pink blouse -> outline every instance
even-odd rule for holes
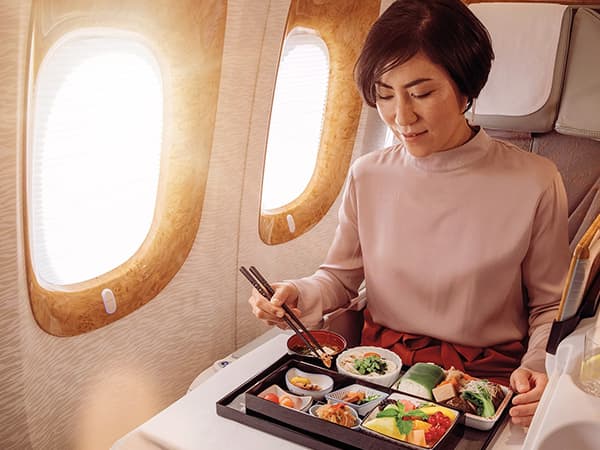
[[[529,334],[528,349],[520,365],[544,372],[545,347],[551,323],[556,314],[569,261],[566,194],[560,175],[551,161],[490,137],[481,129],[470,141],[457,148],[423,157],[414,157],[400,145],[364,155],[352,164],[339,213],[339,223],[326,259],[314,275],[293,281],[300,291],[299,307],[307,324],[316,325],[325,313],[342,306],[355,296],[363,278],[366,283],[368,307],[375,322],[398,331],[428,336],[458,344],[485,347],[522,339]]]

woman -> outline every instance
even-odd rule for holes
[[[355,295],[364,278],[368,296],[361,344],[388,347],[400,355],[406,365],[428,360],[511,386],[517,393],[510,414],[514,423],[529,425],[548,378],[544,372],[545,347],[550,325],[557,309],[569,260],[566,196],[560,175],[550,161],[489,137],[484,130],[470,127],[463,115],[486,82],[494,55],[487,30],[460,0],[398,0],[373,24],[355,68],[356,82],[367,104],[374,107],[402,144],[363,156],[352,164],[339,213],[339,225],[324,264],[310,277],[278,284],[271,303],[254,291],[249,301],[257,318],[282,327],[282,303],[287,303],[310,324],[317,324],[324,313],[344,305]]]

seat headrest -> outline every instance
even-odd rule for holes
[[[579,8],[576,13],[573,22],[569,52],[562,97],[555,127],[556,131],[564,134],[585,137],[600,140],[600,17],[599,13],[588,8]]]
[[[495,56],[487,83],[466,116],[472,124],[494,129],[534,132],[546,132],[552,130],[557,116],[567,54],[572,11],[567,5],[530,3],[483,3],[468,5],[489,31]]]

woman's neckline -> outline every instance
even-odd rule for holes
[[[420,157],[412,155],[405,147],[401,146],[401,151],[404,157],[409,164],[421,170],[433,172],[440,172],[451,171],[463,168],[474,163],[483,157],[487,152],[489,147],[490,139],[483,129],[480,127],[473,137],[463,144],[455,148]]]

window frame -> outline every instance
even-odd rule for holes
[[[258,230],[260,238],[266,245],[282,244],[300,236],[312,228],[323,218],[335,201],[342,188],[349,169],[362,108],[362,100],[353,81],[353,68],[369,28],[379,15],[381,0],[332,0],[325,2],[314,0],[291,0],[281,51],[286,37],[296,26],[315,30],[327,46],[330,58],[329,64],[330,70],[327,96],[320,143],[314,172],[305,190],[295,199],[286,205],[275,209],[260,210]]]
[[[157,60],[156,56],[146,42],[136,34],[121,31],[114,29],[88,28],[84,28],[62,35],[53,46],[49,48],[44,58],[41,62],[40,66],[41,72],[50,62],[46,58],[54,58],[55,54],[63,45],[67,46],[74,42],[78,45],[78,41],[85,41],[90,38],[101,38],[114,39],[122,41],[127,41],[126,45],[134,44],[135,47],[143,47],[145,52],[152,60],[148,62],[153,66],[157,66]],[[31,128],[28,135],[30,144],[28,148],[27,165],[27,181],[26,179],[28,193],[34,192],[33,185],[33,160],[38,142],[34,138],[35,131],[34,126],[35,118],[29,121]],[[41,279],[45,279],[47,284],[53,286],[63,286],[71,284],[75,284],[80,281],[84,281],[84,278],[68,283],[53,282],[51,278],[44,278],[40,265],[41,258],[35,258],[35,253],[32,257],[33,268],[37,267],[37,276]],[[34,217],[34,207],[29,194],[28,195],[28,217],[31,223],[31,230],[37,229],[33,219]],[[160,117],[160,137],[162,141],[162,121],[164,117],[163,109],[164,107],[164,96],[161,91],[161,101],[160,108],[157,112],[156,117]],[[154,215],[154,207],[156,204],[156,193],[157,189],[155,189],[152,203],[153,207],[152,210],[146,209],[144,213]],[[159,154],[152,152],[153,160],[155,162],[156,155],[160,158],[162,144],[159,142]],[[108,173],[103,173],[103,183],[109,180],[112,174]],[[37,118],[37,111],[34,111],[36,105],[32,102],[31,114]],[[144,238],[148,235],[149,228],[150,223],[146,223]],[[153,67],[153,69],[159,72],[158,76],[161,78],[161,71],[160,67]],[[139,247],[140,242],[135,240],[131,243]],[[41,126],[44,127],[49,123],[42,121]],[[162,79],[159,79],[160,88],[162,91]],[[158,186],[158,176],[153,180]],[[31,239],[31,247],[35,243],[35,239]],[[98,122],[92,120],[91,122],[98,126]],[[148,106],[138,104],[138,108]],[[89,278],[99,275],[98,273],[88,277]],[[110,161],[117,165],[119,161]],[[120,262],[124,262],[127,258],[123,258]],[[139,233],[135,239],[140,238]],[[64,180],[61,175],[61,182]],[[85,245],[81,247],[85,250]],[[132,256],[133,252],[127,256]],[[114,264],[112,268],[117,267]],[[36,254],[41,255],[38,251]],[[40,80],[36,78],[36,82]],[[106,131],[110,132],[110,128]],[[91,138],[95,137],[92,134]],[[37,206],[44,206],[43,204]]]
[[[269,166],[270,153],[272,158],[273,157],[272,153],[283,153],[284,155],[293,154],[295,158],[299,158],[298,143],[288,146],[284,142],[285,149],[276,148],[274,143],[271,140],[273,132],[278,133],[288,134],[288,126],[294,128],[295,128],[295,121],[289,122],[288,120],[284,120],[282,129],[277,130],[277,125],[282,125],[282,123],[273,122],[275,113],[282,111],[282,108],[275,108],[276,100],[281,100],[276,96],[280,92],[279,84],[280,80],[277,79],[275,89],[271,106],[271,112],[267,134],[268,138],[266,146],[265,157],[265,163],[263,172],[263,176],[261,198],[261,210],[264,211],[271,212],[285,206],[297,198],[301,194],[298,194],[284,203],[280,203],[276,206],[265,206],[264,201],[265,190],[267,183],[267,170]],[[323,71],[311,66],[313,74],[318,70],[323,74],[324,82],[325,86],[318,87],[319,90],[323,89],[323,94],[321,109],[318,124],[318,140],[320,141],[323,121],[325,113],[326,100],[328,87],[327,84],[329,80],[329,61],[330,59],[328,49],[326,43],[322,40],[321,36],[312,29],[308,29],[300,27],[295,27],[290,30],[283,42],[281,53],[282,56],[285,52],[286,48],[289,43],[289,39],[298,36],[306,43],[310,38],[312,46],[318,46],[320,50],[322,50],[326,60],[325,66]],[[309,175],[309,177],[304,184],[300,193],[306,188],[314,171],[314,167],[316,166],[320,142],[316,142],[315,141],[315,146],[305,150],[308,154],[309,150],[315,159],[311,158],[311,172],[309,173],[303,171],[303,174]],[[277,167],[278,170],[282,170],[287,174],[290,170],[294,170],[295,167],[287,162],[285,167]],[[280,58],[277,76],[278,79],[282,71],[283,56]],[[303,104],[301,108],[306,106],[307,97],[303,97],[302,100]],[[274,159],[288,159],[287,157],[283,158],[281,154],[275,156]],[[284,119],[288,119],[289,117],[286,112],[283,113]],[[295,74],[296,67],[293,67],[293,70],[287,72]],[[293,105],[294,106],[286,105],[288,108],[296,106],[294,101],[292,101]],[[270,183],[270,187],[276,189],[273,183]],[[292,93],[292,97],[296,97],[298,93]],[[302,113],[306,114],[309,111],[303,110]],[[302,130],[309,131],[305,128],[301,127]],[[294,82],[298,82],[297,76]],[[286,97],[287,93],[286,93],[281,96]],[[302,83],[306,81],[301,78]],[[294,133],[298,133],[297,128]],[[313,128],[311,132],[315,131]],[[272,169],[275,167],[269,167]],[[318,80],[320,83],[321,79]],[[286,99],[284,98],[284,103]]]
[[[26,271],[31,308],[36,322],[47,333],[58,336],[73,336],[105,326],[131,313],[154,298],[169,282],[182,266],[194,243],[201,218],[216,116],[226,17],[226,0],[209,0],[204,3],[202,15],[191,15],[187,12],[197,4],[192,0],[182,0],[175,5],[168,0],[156,1],[150,11],[133,0],[111,0],[91,5],[84,0],[72,0],[58,4],[48,0],[35,0],[32,7],[25,116],[26,131],[22,150],[23,234]],[[149,232],[137,252],[121,265],[91,280],[67,285],[53,285],[38,278],[32,267],[28,218],[28,162],[31,128],[33,91],[41,62],[46,54],[61,37],[77,29],[95,27],[113,29],[136,36],[147,43],[157,57],[163,79],[164,105],[163,135],[157,196],[153,219]],[[110,289],[116,300],[116,309],[113,313],[102,299]],[[190,64],[189,53],[197,56],[196,63]],[[200,20],[205,26],[199,34],[198,29]]]

